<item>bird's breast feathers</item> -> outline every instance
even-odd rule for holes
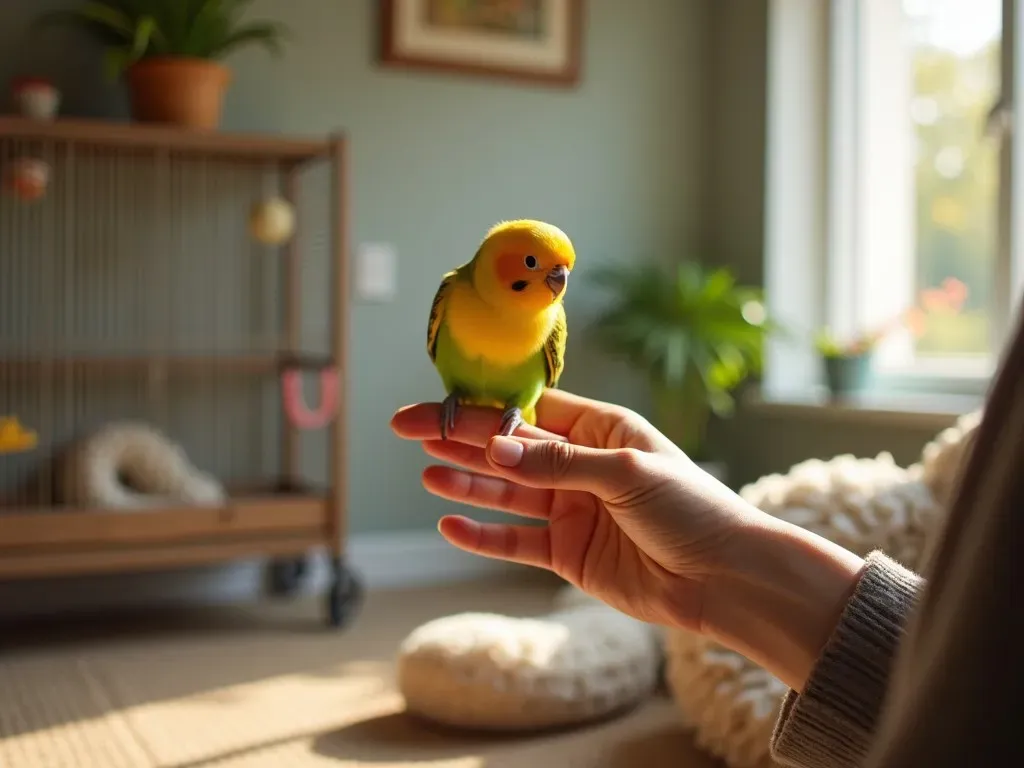
[[[480,358],[503,365],[515,365],[529,359],[540,351],[555,325],[560,305],[554,302],[549,309],[531,316],[508,318],[501,315],[481,299],[470,284],[461,283],[454,286],[445,309],[445,323],[452,339],[464,355],[470,358]]]

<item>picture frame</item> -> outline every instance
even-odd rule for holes
[[[584,0],[380,0],[381,46],[381,63],[385,66],[473,76],[487,76],[528,83],[566,87],[578,85],[581,75]]]

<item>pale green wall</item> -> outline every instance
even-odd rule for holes
[[[707,40],[709,2],[705,0],[645,0],[641,4],[602,0],[588,2],[583,85],[572,91],[538,89],[495,81],[380,70],[374,62],[375,5],[367,0],[261,0],[252,13],[283,17],[295,34],[286,58],[278,62],[255,50],[232,59],[237,78],[227,103],[224,129],[322,132],[344,127],[352,141],[352,242],[385,241],[396,244],[400,261],[398,298],[390,305],[356,305],[353,314],[351,425],[352,445],[350,505],[353,531],[431,527],[447,506],[422,492],[418,477],[425,460],[417,446],[399,443],[386,427],[397,405],[442,394],[423,348],[426,314],[440,274],[469,256],[485,228],[502,217],[543,217],[561,225],[576,240],[580,273],[597,260],[690,255],[701,241],[708,75]],[[29,42],[25,31],[31,15],[42,8],[66,5],[58,0],[5,0],[0,7],[0,84],[21,71],[52,75],[65,90],[68,113],[116,116],[125,112],[122,94],[104,80],[95,49],[64,33]],[[595,308],[580,276],[575,276],[569,293],[570,343],[565,386],[643,409],[643,390],[616,368],[596,359],[581,341],[581,332]]]

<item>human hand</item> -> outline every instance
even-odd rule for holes
[[[463,407],[448,440],[439,439],[440,404],[417,404],[397,411],[390,426],[400,437],[420,441],[428,455],[457,467],[431,466],[422,473],[427,491],[450,500],[545,521],[546,525],[482,524],[457,515],[442,517],[438,528],[451,544],[473,553],[548,569],[612,606],[646,622],[683,626],[700,632],[708,580],[730,568],[730,545],[739,530],[759,512],[702,470],[643,418],[627,409],[549,389],[537,405],[538,427],[521,426],[513,438],[494,437],[501,415],[494,409]]]

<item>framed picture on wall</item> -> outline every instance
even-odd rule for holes
[[[381,0],[382,64],[390,66],[508,78],[530,82],[566,86],[575,85],[580,78],[583,13],[583,0]]]

